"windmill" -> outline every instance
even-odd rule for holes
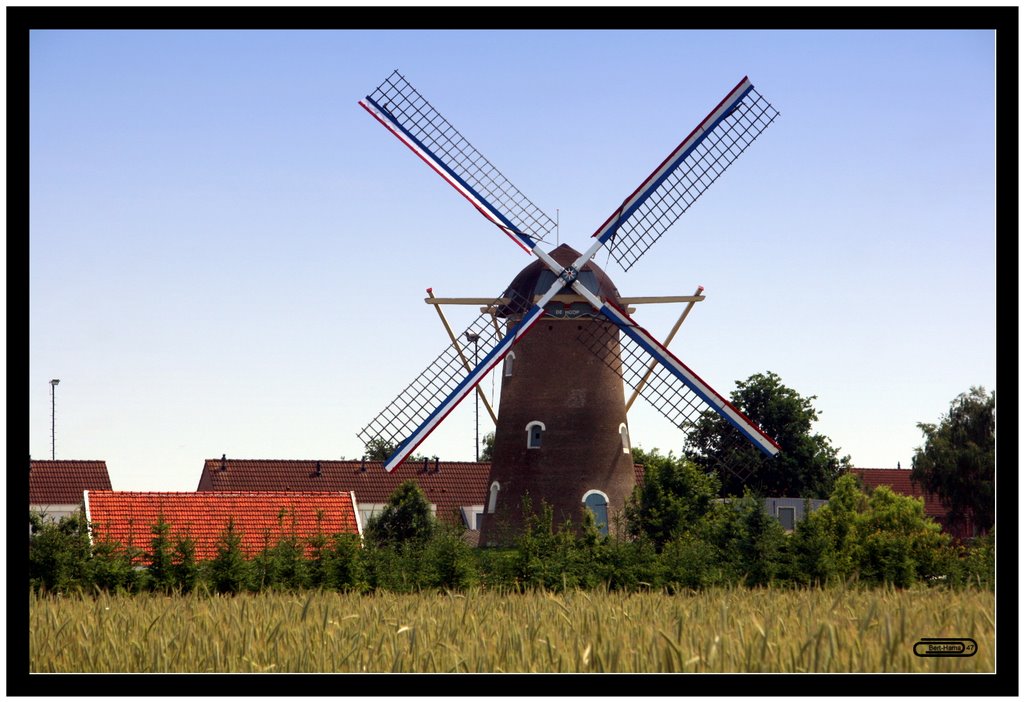
[[[502,392],[481,542],[498,541],[499,523],[514,527],[521,518],[521,498],[528,494],[535,508],[542,500],[553,506],[556,520],[568,518],[577,523],[585,507],[607,523],[609,514],[621,509],[635,481],[628,440],[623,391],[624,382],[685,432],[706,412],[715,412],[733,428],[736,440],[750,442],[768,456],[777,454],[780,446],[632,319],[610,278],[591,260],[602,248],[627,271],[771,123],[779,114],[745,76],[598,228],[583,254],[565,245],[548,252],[541,245],[557,224],[521,193],[396,70],[359,104],[519,246],[537,258],[494,298],[460,337],[472,338],[478,362],[471,363],[453,335],[451,344],[357,435],[365,444],[380,440],[396,448],[383,465],[388,472],[401,463],[488,374],[504,361]]]

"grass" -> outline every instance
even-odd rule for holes
[[[994,594],[989,590],[893,589],[843,589],[779,590],[713,589],[684,595],[582,591],[559,595],[543,593],[502,595],[494,592],[354,595],[333,592],[267,593],[233,596],[90,595],[54,597],[30,593],[30,672],[66,672],[623,672],[994,672]],[[968,637],[977,640],[978,654],[968,658],[922,658],[913,654],[913,644],[923,637]]]

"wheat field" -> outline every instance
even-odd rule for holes
[[[157,673],[398,672],[435,673],[466,672],[606,672],[629,673],[680,672],[994,672],[994,593],[984,590],[781,589],[710,589],[690,594],[587,592],[512,594],[489,592],[357,595],[333,592],[265,593],[234,596],[194,595],[123,595],[47,596],[30,593],[29,663],[31,673],[72,672]],[[970,657],[921,657],[914,655],[913,644],[923,637],[970,637],[978,643],[978,653]]]

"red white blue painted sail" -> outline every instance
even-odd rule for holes
[[[754,88],[745,76],[595,232],[593,244],[570,266],[564,269],[537,244],[557,226],[505,178],[396,71],[359,104],[525,251],[535,253],[557,277],[548,292],[532,305],[519,323],[452,389],[460,374],[440,374],[431,387],[434,394],[424,398],[420,382],[410,385],[397,400],[415,394],[414,408],[407,412],[384,411],[363,432],[370,438],[396,439],[416,427],[384,463],[388,472],[405,460],[500,361],[544,313],[544,306],[567,284],[610,319],[628,337],[639,358],[649,353],[665,370],[669,404],[708,405],[769,456],[779,453],[779,445],[638,325],[625,312],[595,297],[577,279],[579,269],[604,246],[626,271],[729,166],[779,114]],[[452,367],[453,362],[443,354],[430,366]],[[433,403],[444,394],[445,398],[432,412]]]
[[[712,409],[738,429],[741,433],[767,455],[774,456],[780,451],[779,445],[747,417],[670,352],[626,313],[613,305],[605,303],[599,310],[607,317],[623,332],[642,347],[662,365],[694,392]]]
[[[643,202],[653,194],[670,173],[681,165],[685,159],[739,103],[753,87],[748,77],[744,77],[737,85],[709,114],[663,161],[598,229],[593,236],[604,242],[613,236],[618,226],[632,215]]]
[[[544,313],[543,307],[534,304],[516,326],[512,328],[499,344],[494,347],[463,380],[413,432],[409,437],[402,442],[385,462],[384,468],[389,472],[402,463],[483,379],[508,353],[511,349]]]
[[[480,213],[497,226],[525,250],[529,252],[538,243],[526,233],[517,229],[513,223],[493,205],[472,187],[423,143],[414,136],[393,118],[390,114],[368,97],[358,102],[365,109],[447,182],[468,200]]]

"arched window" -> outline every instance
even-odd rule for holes
[[[629,454],[631,449],[629,441],[629,436],[628,429],[625,423],[621,423],[619,426],[619,432],[621,439],[623,449],[623,453]]]
[[[516,355],[515,356],[515,352],[511,352],[505,356],[503,367],[503,373],[504,377],[511,377],[513,373],[513,367]]]
[[[499,490],[500,490],[500,485],[497,481],[493,481],[490,487],[490,492],[487,510],[488,513],[494,513],[496,506],[496,502]]]
[[[607,495],[600,491],[596,490],[589,490],[583,497],[583,504],[594,516],[595,524],[602,535],[608,535],[608,502]]]
[[[541,444],[542,435],[546,428],[543,422],[537,421],[536,420],[531,422],[526,426],[527,438],[527,448],[532,449],[540,448]]]

